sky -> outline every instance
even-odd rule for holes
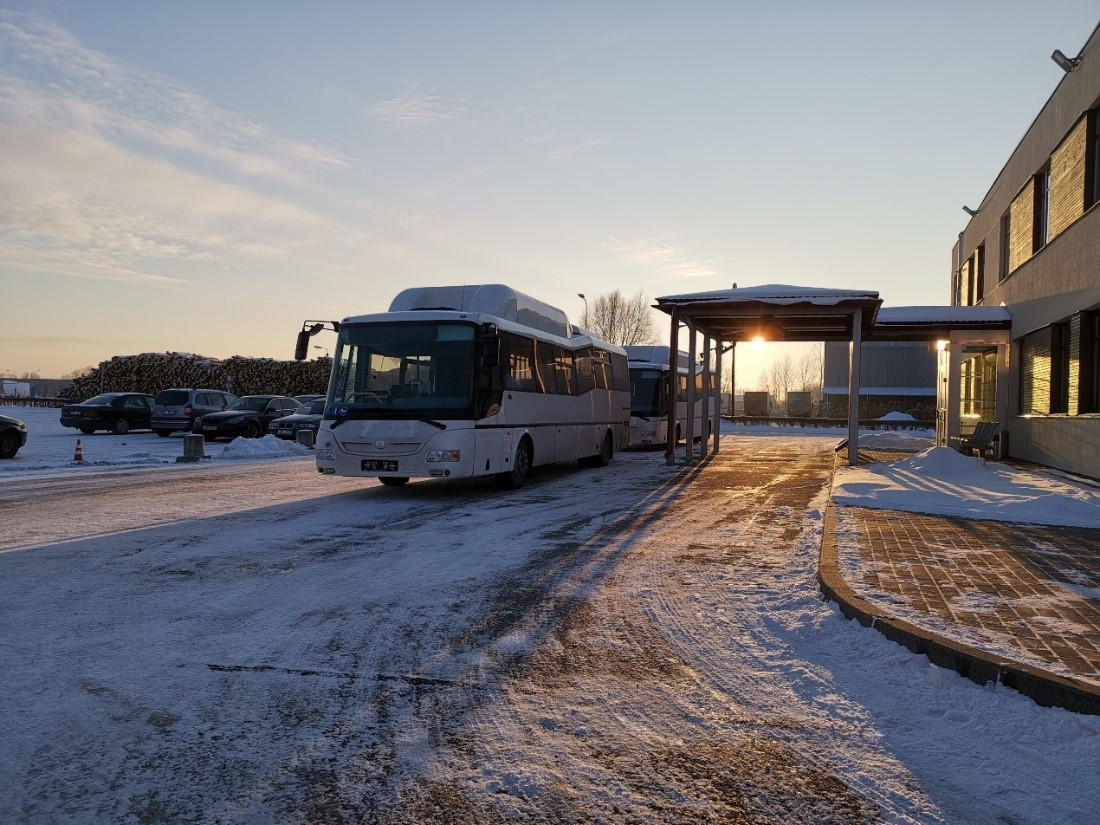
[[[0,10],[0,374],[58,377],[117,355],[164,351],[290,359],[301,321],[381,311],[404,286],[502,282],[560,307],[579,321],[587,300],[616,290],[648,297],[772,283],[877,290],[887,306],[947,304],[953,244],[967,217],[960,207],[978,203],[1062,75],[1050,52],[1076,54],[1098,22],[1095,2],[879,2],[499,3],[210,2],[172,3],[1,0]],[[738,349],[738,376],[753,376],[783,345]],[[311,356],[331,351],[331,334],[321,335]],[[666,316],[654,314],[667,341]]]
[[[271,438],[211,445],[209,463],[174,463],[183,440],[144,433],[84,437],[85,464],[71,462],[74,436],[49,408],[0,407],[28,422],[32,438],[14,459],[0,462],[0,494],[16,528],[0,532],[1,634],[6,673],[0,696],[0,818],[16,821],[159,819],[244,822],[315,819],[320,805],[399,807],[427,783],[447,789],[450,806],[473,801],[505,814],[478,820],[559,821],[567,798],[605,821],[654,819],[655,806],[674,803],[680,820],[712,821],[729,799],[758,805],[760,821],[851,819],[812,807],[856,796],[874,821],[893,823],[1086,823],[1099,805],[1100,718],[1039,705],[1009,688],[977,685],[841,615],[820,593],[814,576],[827,503],[953,513],[964,503],[995,518],[1100,524],[1100,488],[930,447],[931,431],[862,433],[866,446],[917,450],[907,461],[838,470],[830,493],[831,457],[843,430],[724,426],[723,456],[784,457],[782,473],[797,472],[797,484],[778,485],[768,470],[737,476],[736,459],[703,470],[700,495],[678,495],[687,470],[666,467],[661,451],[623,451],[608,470],[543,469],[527,488],[505,495],[484,482],[418,480],[396,491],[363,479],[318,477],[306,448]],[[843,576],[852,574],[850,534],[838,531]],[[1065,578],[1063,598],[1093,598],[1095,590]],[[695,747],[701,764],[685,775],[680,754]],[[1011,638],[998,641],[998,656],[1020,656]],[[717,792],[723,775],[745,794]],[[739,505],[769,517],[731,517]],[[802,803],[801,816],[781,815],[791,800]],[[706,487],[711,469],[723,483]]]

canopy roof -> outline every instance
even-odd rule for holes
[[[767,341],[852,341],[856,311],[860,310],[860,337],[864,340],[933,340],[947,338],[951,330],[1010,329],[1012,316],[1005,307],[916,307],[882,308],[878,291],[828,289],[782,285],[763,285],[751,287],[657,297],[656,308],[691,324],[704,335],[725,341],[738,342],[761,338]]]
[[[754,287],[659,297],[655,308],[670,314],[676,313],[679,319],[690,323],[703,334],[718,339],[735,342],[762,338],[768,341],[851,341],[856,310],[861,310],[861,334],[864,338],[870,333],[881,301],[877,292],[867,291],[811,288],[782,285],[764,285]]]

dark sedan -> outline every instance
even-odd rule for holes
[[[296,440],[298,430],[311,430],[316,435],[325,410],[326,400],[323,396],[304,403],[294,414],[273,420],[269,425],[268,432],[273,434],[282,439]]]
[[[86,434],[99,430],[105,430],[121,435],[137,429],[150,430],[154,396],[140,393],[120,392],[100,394],[78,404],[66,405],[62,407],[60,421],[63,426],[75,428]]]
[[[192,432],[200,433],[208,440],[239,437],[256,438],[265,434],[271,421],[295,412],[301,406],[293,398],[279,395],[250,395],[239,398],[222,411],[207,414],[196,420]]]
[[[0,414],[0,459],[7,459],[14,458],[19,449],[26,443],[28,436],[27,427],[23,421]]]

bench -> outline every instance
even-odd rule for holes
[[[993,421],[980,421],[970,436],[955,439],[958,443],[958,451],[970,456],[976,449],[980,457],[985,458],[987,450],[992,458],[993,444],[998,439],[999,422]]]

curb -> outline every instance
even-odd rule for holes
[[[861,625],[875,629],[891,640],[918,654],[924,655],[937,666],[951,669],[981,685],[1003,685],[1024,694],[1041,706],[1062,708],[1079,713],[1100,715],[1100,688],[1050,673],[1035,667],[998,658],[979,649],[950,640],[897,618],[882,615],[875,606],[856,595],[844,580],[839,571],[836,535],[836,507],[831,501],[827,504],[817,575],[819,586],[826,597],[837,604],[845,618],[858,620]]]

